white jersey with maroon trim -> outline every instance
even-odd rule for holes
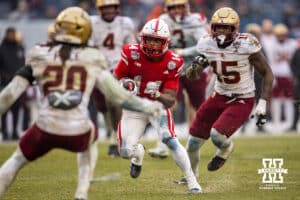
[[[99,16],[92,16],[92,28],[93,30],[91,38],[89,42],[91,46],[92,45],[100,49],[104,55],[108,62],[109,69],[111,70],[115,68],[117,64],[120,59],[120,53],[124,44],[129,43],[135,42],[134,29],[134,25],[131,19],[127,17],[121,16],[117,16],[113,21],[109,23],[105,21]]]
[[[212,68],[217,77],[215,84],[215,91],[220,94],[230,96],[236,94],[243,95],[247,97],[253,97],[255,88],[253,76],[253,68],[249,61],[249,56],[260,51],[261,50],[261,46],[257,39],[252,35],[247,33],[243,33],[238,35],[231,45],[223,49],[218,47],[216,41],[209,35],[204,36],[199,39],[197,46],[197,51],[207,57]]]
[[[191,13],[186,15],[181,23],[178,23],[170,17],[170,15],[166,13],[163,13],[159,18],[165,21],[168,25],[172,36],[171,37],[171,47],[174,48],[184,48],[194,46],[196,45],[198,40],[201,35],[207,34],[206,27],[207,21],[205,15],[204,15],[200,13]]]
[[[271,68],[273,73],[276,77],[292,77],[292,75],[290,67],[290,61],[293,55],[297,48],[297,41],[293,39],[287,39],[282,43],[278,42],[278,40],[273,40],[272,44],[269,45],[272,46],[272,47],[270,51],[269,59]]]
[[[90,130],[89,117],[87,106],[92,91],[97,81],[97,75],[106,68],[106,62],[104,57],[100,52],[100,51],[94,48],[85,47],[73,49],[70,54],[70,58],[63,65],[59,55],[59,51],[61,44],[53,47],[45,46],[35,46],[30,52],[26,60],[26,64],[31,66],[35,78],[42,94],[42,101],[37,122],[37,126],[46,131],[54,134],[75,135],[84,133]],[[82,98],[79,105],[71,109],[66,110],[53,108],[49,103],[47,96],[51,91],[66,91],[68,90],[79,90],[82,94]]]

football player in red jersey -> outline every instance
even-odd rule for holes
[[[254,105],[255,85],[254,86],[253,67],[261,74],[263,81],[261,96],[254,112],[258,117],[257,125],[262,126],[266,121],[266,105],[271,95],[273,76],[271,69],[261,51],[261,46],[259,42],[253,35],[246,33],[239,33],[239,24],[240,20],[238,14],[232,9],[228,7],[224,7],[217,10],[213,15],[211,21],[211,34],[200,37],[197,46],[198,55],[187,69],[187,77],[192,80],[196,78],[200,75],[204,68],[210,66],[213,70],[217,77],[215,83],[214,92],[199,108],[189,130],[190,134],[187,145],[187,150],[195,176],[198,176],[198,166],[200,158],[200,147],[210,138],[217,149],[216,154],[209,163],[207,167],[209,171],[214,171],[219,169],[223,165],[230,155],[233,149],[233,144],[231,137],[235,132],[249,117]]]
[[[20,69],[16,74],[12,81],[0,92],[0,115],[4,113],[26,89],[29,85],[35,81],[41,90],[43,95],[41,101],[41,107],[37,118],[34,124],[25,132],[21,138],[17,149],[9,159],[3,163],[0,169],[0,199],[14,179],[21,168],[25,165],[41,157],[50,151],[55,148],[59,148],[78,153],[78,183],[75,195],[75,200],[86,200],[88,196],[88,190],[97,159],[97,146],[95,141],[97,138],[97,133],[93,124],[87,114],[87,105],[94,86],[101,90],[106,97],[125,108],[133,110],[147,113],[152,116],[159,116],[163,112],[162,108],[162,104],[145,99],[141,99],[125,90],[120,86],[118,81],[113,77],[111,73],[106,71],[106,62],[104,56],[98,49],[87,46],[87,42],[91,34],[91,21],[89,15],[82,9],[78,7],[69,7],[61,12],[56,19],[55,24],[55,33],[52,41],[46,44],[34,46],[26,59],[26,66]]]
[[[159,16],[159,18],[165,21],[168,25],[171,33],[171,37],[170,46],[174,52],[184,57],[184,68],[193,61],[193,57],[197,55],[196,48],[197,41],[200,36],[207,34],[207,21],[205,16],[201,13],[193,13],[189,11],[189,0],[165,0],[165,8],[166,12]],[[177,101],[184,99],[188,124],[190,124],[195,115],[197,109],[205,99],[205,94],[207,77],[207,73],[202,73],[200,77],[193,81],[187,79],[183,70],[179,80],[179,89],[177,95]],[[149,149],[148,153],[154,157],[158,157],[163,158],[168,156],[168,150],[166,146],[158,142],[157,147]]]
[[[174,125],[169,108],[175,103],[179,77],[180,76],[183,63],[183,58],[168,50],[168,46],[170,39],[170,33],[167,25],[163,20],[153,19],[145,24],[141,32],[141,40],[140,44],[129,44],[124,46],[122,52],[122,57],[114,72],[115,76],[119,79],[129,78],[135,81],[138,88],[137,95],[155,101],[161,102],[165,108],[164,116],[162,120],[158,122],[154,122],[143,114],[126,110],[123,110],[123,114],[119,124],[118,134],[120,155],[124,158],[131,159],[131,163],[130,174],[132,178],[137,178],[140,174],[145,151],[143,145],[138,142],[143,134],[147,124],[151,122],[158,131],[162,141],[167,145],[172,152],[176,163],[187,177],[188,186],[190,193],[199,193],[202,191],[192,171],[187,153],[184,148],[179,142],[174,132]]]

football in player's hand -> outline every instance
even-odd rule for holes
[[[121,86],[132,93],[133,94],[137,94],[137,86],[134,80],[127,78],[123,79],[121,79],[120,82],[121,82]]]

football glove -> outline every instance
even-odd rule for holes
[[[200,54],[194,58],[193,63],[197,65],[200,65],[201,67],[206,68],[209,64],[208,60],[205,55],[201,54]]]
[[[186,75],[188,79],[193,80],[197,79],[199,74],[198,73],[199,67],[206,68],[209,64],[208,60],[203,54],[199,54],[201,55],[196,56],[190,66],[187,68]]]
[[[159,98],[161,96],[161,92],[160,94],[159,89],[160,85],[158,83],[154,82],[148,82],[146,86],[145,91],[146,94],[151,94],[149,95],[153,98]]]
[[[255,109],[254,115],[255,114],[257,116],[257,120],[256,125],[259,127],[263,126],[266,122],[267,121],[266,116],[266,102],[267,104],[266,100],[262,99],[260,99]]]

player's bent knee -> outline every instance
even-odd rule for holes
[[[219,148],[223,148],[228,146],[230,142],[225,135],[222,134],[217,131],[216,129],[212,128],[211,131],[211,139],[214,145]]]
[[[179,142],[177,138],[173,137],[166,137],[168,138],[164,138],[163,137],[162,142],[167,145],[169,149],[174,150],[178,147]]]

